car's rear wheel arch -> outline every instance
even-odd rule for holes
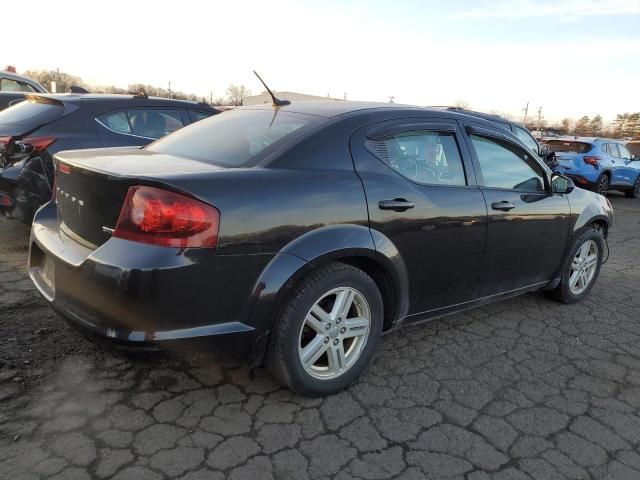
[[[398,303],[397,288],[391,274],[379,263],[371,257],[350,255],[350,256],[339,257],[331,259],[331,261],[338,262],[350,265],[363,271],[374,280],[382,297],[384,309],[383,316],[383,331],[389,329],[397,318],[398,310]],[[322,264],[322,266],[330,262],[328,261]]]

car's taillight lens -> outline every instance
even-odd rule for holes
[[[597,156],[584,156],[583,159],[586,164],[589,164],[593,166],[598,166],[598,161],[601,160],[601,157]]]
[[[214,207],[187,196],[153,187],[143,186],[134,186],[129,188],[126,198],[113,234],[116,237],[145,243],[170,247],[187,248],[205,247],[212,248],[216,246],[220,219],[219,211]]]
[[[39,153],[47,149],[50,145],[56,141],[56,138],[52,137],[28,137],[23,139],[16,142],[16,145],[23,151],[31,153]]]

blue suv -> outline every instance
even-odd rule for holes
[[[625,145],[620,141],[612,139],[587,137],[569,137],[550,140],[546,143],[550,151],[555,152],[558,165],[554,167],[554,171],[571,177],[577,185],[594,191],[604,196],[608,190],[616,190],[623,191],[627,197],[634,198],[640,197],[640,157],[632,155]]]

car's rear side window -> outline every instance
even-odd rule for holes
[[[459,149],[453,133],[432,131],[411,131],[397,134],[383,140],[367,140],[364,145],[371,153],[387,164],[402,176],[416,183],[432,185],[448,185],[461,186],[466,185],[465,174]]]
[[[226,167],[241,167],[255,165],[259,160],[258,155],[269,147],[283,141],[294,132],[318,123],[321,119],[315,116],[272,110],[249,110],[239,109],[222,113],[193,124],[149,145],[146,149],[155,152],[187,157]]]
[[[586,142],[572,141],[552,140],[546,143],[550,151],[555,152],[567,152],[580,153],[580,154],[589,152],[593,148],[592,144]]]
[[[33,100],[27,99],[8,108],[0,112],[0,123],[5,124],[29,126],[33,124],[33,127],[47,123],[62,117],[64,113],[64,106],[60,103]]]
[[[208,118],[214,114],[211,112],[189,110],[189,114],[192,121],[195,122]]]

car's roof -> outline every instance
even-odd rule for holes
[[[564,136],[560,137],[556,137],[549,140],[550,141],[576,142],[591,143],[603,142],[604,141],[611,142],[624,143],[622,141],[605,137],[599,137],[577,136]]]
[[[111,94],[89,93],[85,94],[75,93],[45,94],[34,93],[28,95],[41,96],[54,99],[65,102],[77,103],[84,102],[110,102],[108,101],[118,102],[130,100],[135,100],[139,103],[143,103],[147,102],[152,105],[163,104],[167,104],[186,107],[196,107],[206,109],[214,109],[208,105],[186,100],[172,99],[161,97],[145,97],[136,95],[118,94]]]
[[[288,105],[279,107],[278,108],[284,111],[332,118],[341,115],[365,110],[380,109],[394,109],[399,110],[416,109],[420,110],[421,108],[416,106],[395,104],[376,102],[363,102],[332,100],[325,101],[306,101],[294,102]],[[270,110],[274,108],[272,104],[261,104],[261,105],[238,107],[240,109],[261,109]]]
[[[502,123],[512,125],[516,125],[521,127],[525,127],[523,123],[506,118],[499,115],[470,110],[460,107],[453,107],[450,106],[446,107],[433,107],[436,108],[441,108],[445,110],[462,114],[474,117],[481,118],[493,122]]]

